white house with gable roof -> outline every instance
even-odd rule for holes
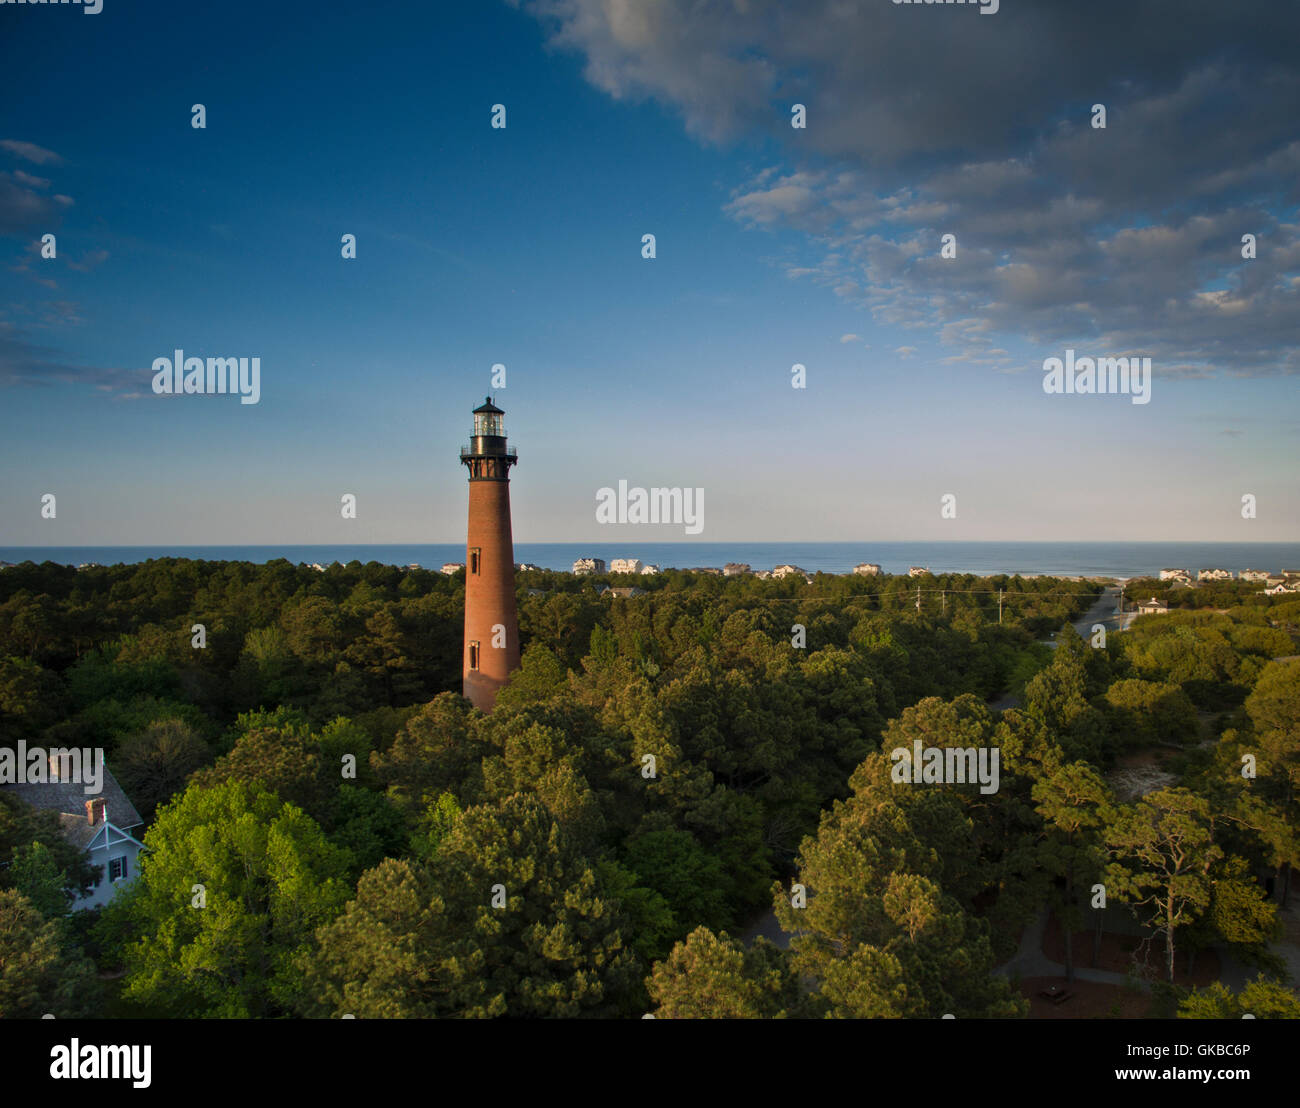
[[[98,794],[86,795],[81,781],[57,780],[0,785],[0,791],[36,808],[57,811],[63,836],[82,850],[91,864],[102,868],[90,892],[73,903],[74,910],[105,906],[119,888],[131,883],[138,874],[138,856],[144,845],[132,832],[140,832],[143,820],[101,759],[101,788]],[[51,759],[52,777],[58,778]]]

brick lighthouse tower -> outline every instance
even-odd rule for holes
[[[509,492],[509,470],[517,461],[517,451],[507,445],[502,418],[504,413],[488,397],[483,405],[474,410],[474,433],[469,446],[460,448],[460,460],[469,469],[469,494],[463,668],[463,693],[480,711],[491,712],[498,692],[512,671],[520,666]]]

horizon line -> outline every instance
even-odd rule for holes
[[[1017,543],[1023,545],[1043,545],[1068,543],[1102,545],[1126,544],[1139,545],[1300,545],[1300,537],[1292,539],[1247,540],[1225,539],[868,539],[861,540],[809,539],[702,539],[640,540],[647,545],[717,545],[738,544],[761,545],[795,545],[804,544],[837,545],[897,544],[910,543],[936,545]],[[0,544],[0,549],[29,550],[86,547],[112,549],[181,546],[235,549],[251,547],[306,546],[465,546],[464,538],[451,541],[424,540],[412,541],[311,541],[270,541],[223,543],[182,540],[178,541],[123,543],[90,543]],[[540,540],[514,539],[514,545],[634,545],[616,540]]]

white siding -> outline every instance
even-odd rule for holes
[[[73,905],[74,909],[87,909],[107,905],[119,888],[129,884],[134,881],[138,874],[139,843],[111,824],[105,824],[85,852],[91,865],[103,866],[99,884],[93,887],[87,897],[78,899]],[[124,878],[114,881],[110,877],[114,860],[125,860],[126,873]]]

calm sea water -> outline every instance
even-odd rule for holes
[[[985,575],[1004,573],[1097,576],[1122,578],[1153,575],[1164,567],[1229,569],[1300,570],[1300,543],[1004,543],[982,542],[734,543],[691,542],[625,543],[516,543],[514,558],[550,569],[569,570],[578,557],[634,557],[663,568],[719,567],[729,562],[748,563],[756,570],[790,562],[810,572],[848,573],[858,562],[878,562],[886,573],[905,573],[910,565],[925,566],[936,572],[961,572]],[[458,544],[312,545],[96,547],[0,547],[0,561],[51,561],[67,564],[130,564],[161,557],[265,562],[282,557],[296,563],[376,562],[402,566],[413,564],[435,569],[447,562],[464,562],[465,546]]]

